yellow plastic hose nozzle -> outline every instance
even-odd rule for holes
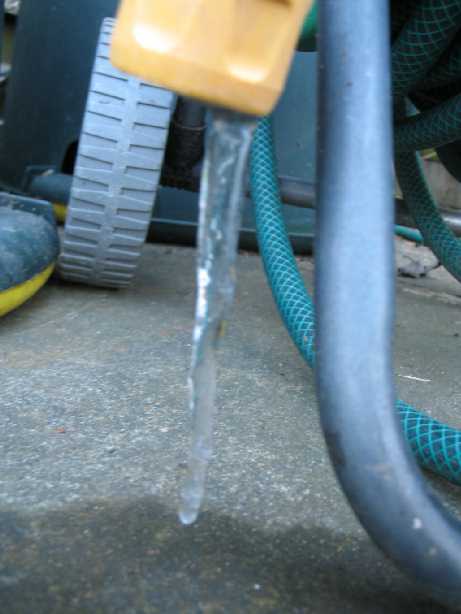
[[[294,49],[305,17],[314,0],[122,0],[112,41],[111,61],[120,69],[185,96],[196,98],[208,103],[259,116],[270,114],[283,89]]]

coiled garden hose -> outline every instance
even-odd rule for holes
[[[270,119],[262,120],[255,135],[251,158],[251,181],[259,244],[267,276],[281,316],[294,342],[309,365],[314,366],[314,308],[297,268],[282,216],[273,149]],[[442,219],[426,182],[419,158],[414,151],[461,138],[461,95],[445,103],[418,116],[407,119],[396,129],[396,170],[406,203],[426,243],[450,272],[461,282],[461,244]],[[430,72],[454,37],[461,23],[461,0],[422,0],[405,3],[405,8],[411,16],[406,23],[398,23],[398,36],[393,46],[392,60],[394,97],[400,100],[428,74],[435,75],[436,69]],[[419,463],[423,466],[457,484],[461,484],[461,433],[423,414],[402,401],[397,401],[397,409],[407,439]]]
[[[423,237],[425,244],[430,247],[439,260],[456,279],[461,282],[461,243],[444,221],[425,179],[420,158],[415,152],[396,154],[396,170],[398,179],[407,207]]]
[[[458,31],[461,21],[461,0],[420,0],[412,12],[411,17],[404,26],[392,47],[393,94],[396,99],[402,98],[417,85],[437,62]]]
[[[270,287],[280,315],[294,343],[309,366],[314,367],[315,325],[314,306],[299,272],[289,240],[282,213],[282,205],[279,193],[271,124],[270,118],[265,118],[260,122],[253,141],[250,164],[251,191],[255,209],[256,225],[259,246]],[[454,483],[461,485],[461,432],[433,419],[402,401],[398,401],[396,407],[405,435],[418,462],[424,467]]]
[[[396,130],[396,172],[406,204],[424,238],[424,242],[429,246],[441,262],[457,280],[461,282],[461,244],[444,222],[427,184],[418,154],[405,150],[426,148],[457,140],[461,133],[461,122],[459,100],[457,96],[435,109],[426,111],[422,115],[406,119],[404,97],[419,84],[437,62],[458,31],[461,23],[461,0],[422,0],[413,10],[411,17],[401,31],[392,48],[392,66],[394,99],[396,103],[396,119],[405,121]]]
[[[433,68],[428,75],[424,77],[423,81],[418,85],[418,89],[423,90],[427,90],[442,87],[460,79],[461,71],[461,41],[455,40],[453,44],[447,52],[442,56],[437,64]]]
[[[410,152],[439,147],[461,139],[461,94],[458,95],[424,112],[409,117],[397,123],[395,129],[395,148],[397,152]]]

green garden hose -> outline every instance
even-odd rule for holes
[[[400,225],[395,225],[395,234],[415,243],[419,244],[423,244],[422,234],[416,229],[415,229]]]
[[[433,68],[428,75],[424,77],[423,81],[418,85],[418,89],[427,90],[444,86],[460,79],[461,73],[461,41],[455,40],[451,48],[442,56],[437,64]]]
[[[461,93],[426,111],[410,117],[397,123],[395,129],[395,148],[397,152],[409,152],[439,147],[461,139]]]
[[[406,204],[424,238],[424,242],[430,247],[441,262],[455,278],[461,281],[461,244],[443,220],[426,182],[418,155],[413,151],[401,153],[397,149],[402,146],[403,137],[413,130],[411,137],[415,149],[422,145],[426,147],[431,146],[430,138],[434,141],[446,135],[446,129],[451,130],[450,139],[455,141],[459,136],[458,129],[461,125],[457,117],[459,110],[454,113],[451,102],[442,105],[442,113],[428,111],[421,116],[415,118],[405,119],[406,113],[404,98],[424,77],[438,61],[455,36],[461,24],[461,0],[422,0],[416,6],[392,47],[393,94],[396,105],[396,119],[405,121],[399,136],[399,127],[396,131],[397,154],[395,162],[397,175]]]
[[[401,99],[418,84],[437,62],[458,31],[461,20],[461,0],[420,0],[412,12],[411,17],[406,23],[392,47],[393,94],[396,99]]]
[[[425,108],[422,114],[406,119],[404,99],[411,92],[417,91],[422,83],[442,84],[456,80],[458,66],[456,42],[449,53],[444,53],[455,37],[461,23],[461,0],[409,0],[402,3],[403,20],[396,12],[393,32],[392,61],[394,97],[397,103],[396,118],[401,121],[396,130],[396,170],[406,203],[426,243],[450,272],[461,282],[461,244],[443,221],[427,185],[416,150],[441,145],[461,138],[461,96],[451,94],[448,101],[442,96],[435,109]],[[254,202],[258,239],[266,273],[280,314],[296,346],[308,364],[313,368],[315,337],[314,308],[297,267],[283,219],[277,177],[270,120],[266,118],[261,121],[254,139],[251,157],[251,189]],[[461,433],[433,419],[402,401],[398,401],[396,407],[405,435],[418,462],[424,467],[461,486]]]
[[[439,260],[457,280],[461,282],[461,243],[444,221],[439,211],[424,177],[421,161],[418,154],[413,152],[396,155],[396,170],[398,179],[407,207],[423,237],[425,244],[430,247]]]
[[[282,214],[282,207],[278,186],[271,125],[270,119],[266,118],[261,121],[255,135],[252,148],[250,166],[252,198],[254,202],[258,240],[267,277],[280,314],[293,341],[303,357],[310,366],[314,367],[315,321],[313,304],[299,272],[289,240]],[[408,442],[419,463],[426,468],[456,484],[461,484],[461,433],[456,430],[437,421],[416,410],[403,401],[398,401],[396,407]]]

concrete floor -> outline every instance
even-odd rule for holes
[[[176,517],[178,484],[184,472],[188,438],[187,385],[194,293],[193,250],[148,245],[137,282],[131,290],[116,292],[52,283],[24,308],[2,320],[0,348],[2,395],[0,422],[0,610],[1,614],[109,613],[113,614],[176,613],[413,613],[446,611],[422,596],[376,549],[356,521],[333,477],[319,428],[312,377],[282,328],[256,255],[240,255],[239,294],[229,331],[220,354],[220,413],[216,427],[216,453],[212,463],[204,512],[195,526],[182,528]],[[461,390],[458,385],[461,324],[461,291],[446,276],[432,274],[428,279],[399,281],[396,368],[399,394],[461,428]],[[461,507],[461,492],[438,481],[435,486],[452,507]],[[308,280],[312,277],[312,262],[304,259],[300,265]]]

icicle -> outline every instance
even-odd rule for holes
[[[256,122],[255,118],[223,110],[213,110],[207,138],[207,145],[201,183],[199,242],[197,281],[198,285],[191,374],[189,379],[190,391],[190,402],[193,424],[191,449],[187,475],[181,492],[180,519],[183,524],[192,524],[197,518],[204,496],[207,470],[213,450],[213,426],[215,410],[216,384],[216,361],[215,354],[219,339],[223,333],[225,322],[233,301],[236,281],[235,264],[237,252],[243,197],[243,187],[246,174],[248,154]]]

